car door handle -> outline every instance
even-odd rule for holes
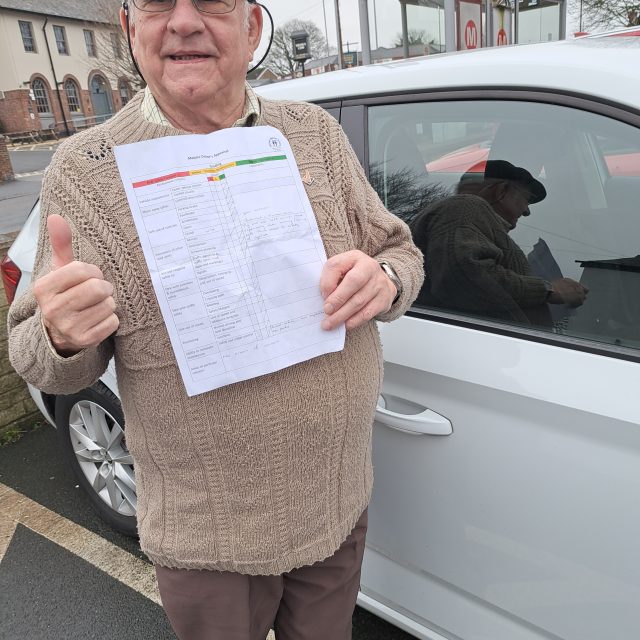
[[[388,427],[411,434],[418,435],[449,435],[453,433],[452,424],[447,418],[429,409],[424,409],[421,413],[413,414],[407,414],[394,412],[389,410],[384,407],[385,402],[382,396],[376,408],[375,416],[376,420]]]

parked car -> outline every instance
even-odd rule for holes
[[[640,148],[640,39],[616,37],[491,49],[363,67],[262,87],[263,96],[315,101],[339,119],[379,195],[389,209],[411,223],[430,202],[453,194],[463,175],[479,162],[502,159],[524,168],[545,184],[547,195],[511,234],[541,278],[550,273],[578,280],[590,288],[586,303],[575,309],[554,306],[553,326],[540,326],[497,319],[492,314],[416,304],[400,321],[380,326],[385,356],[385,379],[373,434],[375,482],[359,604],[419,638],[479,640],[625,640],[637,637],[640,626],[640,556],[638,549],[640,477],[640,284],[640,176],[636,166]],[[117,528],[134,531],[135,491],[132,460],[127,455],[116,379],[112,367],[97,386],[70,397],[53,397],[31,390],[41,411],[58,429],[70,463],[103,515]],[[36,208],[10,251],[2,270],[10,293],[29,285],[39,222]],[[623,158],[617,170],[612,158]]]

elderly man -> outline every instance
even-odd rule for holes
[[[263,640],[272,626],[280,640],[345,639],[351,637],[351,618],[357,593],[372,482],[371,427],[383,369],[375,320],[388,321],[400,316],[414,299],[422,280],[422,260],[406,226],[385,210],[369,184],[339,125],[324,110],[309,104],[263,100],[255,96],[243,78],[262,34],[261,9],[246,0],[136,0],[120,15],[124,26],[129,18],[134,55],[149,87],[106,123],[62,143],[45,177],[42,200],[42,222],[33,289],[16,302],[10,313],[10,354],[14,367],[27,380],[50,394],[72,393],[95,383],[114,356],[125,419],[128,446],[135,460],[138,497],[138,526],[142,548],[156,565],[163,605],[180,639]],[[277,127],[290,142],[329,257],[318,285],[325,299],[323,328],[330,330],[344,323],[347,333],[344,350],[190,398],[186,395],[114,158],[114,146],[187,133],[208,133],[229,127],[262,125]]]
[[[561,278],[548,282],[532,273],[526,257],[520,248],[508,235],[516,226],[520,217],[530,215],[530,205],[540,202],[547,196],[545,187],[526,170],[503,160],[489,160],[483,173],[467,172],[460,181],[457,195],[439,201],[427,207],[412,224],[414,240],[424,253],[425,281],[417,300],[420,304],[467,312],[517,323],[551,327],[552,322],[548,304],[567,304],[576,308],[584,302],[588,289],[570,278]]]

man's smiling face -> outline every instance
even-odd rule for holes
[[[235,8],[227,13],[216,15],[199,12],[191,0],[177,0],[175,7],[169,11],[153,13],[132,8],[131,35],[134,55],[153,94],[160,104],[173,110],[185,109],[189,110],[208,103],[220,107],[225,100],[236,99],[243,89],[247,67],[260,40],[262,24],[260,8],[252,4],[247,7],[246,0],[237,0]]]

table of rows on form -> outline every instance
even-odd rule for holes
[[[318,282],[325,256],[317,229],[312,229],[285,154],[230,162],[216,167],[193,170],[180,170],[160,176],[146,177],[133,183],[139,211],[143,221],[157,275],[154,285],[159,282],[171,315],[164,320],[173,323],[193,382],[245,369],[284,356],[291,347],[289,340],[297,333],[317,331],[319,339],[324,339],[319,327],[323,314]]]

